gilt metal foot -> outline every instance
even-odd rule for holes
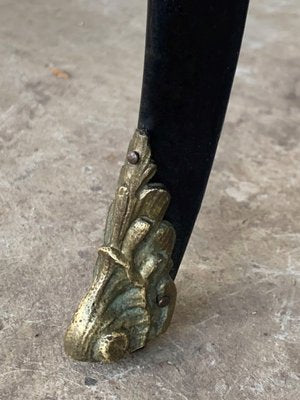
[[[122,167],[114,200],[109,211],[105,232],[104,244],[99,250],[92,285],[79,305],[65,336],[65,352],[75,359],[85,361],[114,361],[123,357],[126,352],[132,352],[145,346],[148,341],[162,333],[168,328],[174,309],[176,298],[176,290],[175,285],[169,274],[172,264],[171,256],[175,240],[175,232],[171,224],[163,220],[170,198],[169,193],[159,184],[149,182],[157,169],[151,158],[151,153],[146,134],[137,129],[129,146],[126,164]]]

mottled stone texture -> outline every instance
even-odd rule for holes
[[[78,301],[89,285],[97,249],[101,243],[106,212],[113,195],[120,166],[125,156],[127,145],[136,125],[142,73],[146,2],[138,0],[50,0],[0,0],[0,184],[1,258],[0,283],[0,398],[6,400],[166,399],[177,400],[296,400],[300,398],[300,320],[299,316],[300,238],[299,101],[300,97],[299,0],[252,0],[242,52],[224,129],[203,207],[177,279],[178,299],[174,319],[168,332],[147,347],[117,364],[86,364],[69,360],[62,350],[62,336]],[[50,71],[51,66],[69,73],[61,78]]]

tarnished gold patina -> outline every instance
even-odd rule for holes
[[[100,248],[94,272],[94,278],[90,288],[80,304],[66,333],[64,342],[66,353],[77,360],[88,361],[114,361],[120,359],[128,352],[132,352],[145,346],[148,341],[165,331],[169,326],[176,300],[176,287],[169,274],[172,263],[171,256],[175,240],[175,233],[171,224],[163,220],[170,198],[169,194],[161,185],[149,182],[155,173],[156,167],[152,160],[147,136],[137,129],[129,146],[127,160],[121,171],[115,198],[110,208],[105,229],[104,245]]]

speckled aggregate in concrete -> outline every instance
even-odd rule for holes
[[[45,2],[36,0],[0,0],[0,220],[1,224],[0,311],[0,399],[7,400],[167,399],[174,400],[296,400],[300,398],[300,289],[300,176],[299,113],[300,93],[299,0],[252,0],[238,71],[217,156],[203,206],[177,280],[178,298],[174,320],[168,332],[146,348],[113,365],[79,363],[66,358],[62,348],[62,336],[74,309],[90,282],[97,249],[101,243],[106,212],[113,194],[120,166],[137,119],[142,73],[146,2],[138,0],[74,0]],[[65,80],[51,75],[50,67],[60,68],[71,75]]]

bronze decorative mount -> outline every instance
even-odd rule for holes
[[[151,152],[146,134],[137,129],[129,145],[126,162],[122,167],[114,200],[108,214],[105,231],[104,244],[99,250],[92,285],[80,303],[71,323],[66,332],[64,343],[66,353],[75,359],[85,361],[116,361],[128,353],[144,347],[148,341],[164,332],[170,324],[176,301],[176,287],[169,275],[172,264],[171,256],[175,240],[175,232],[171,224],[163,219],[170,200],[169,194],[162,185],[148,182],[155,174],[156,166],[151,159]]]

